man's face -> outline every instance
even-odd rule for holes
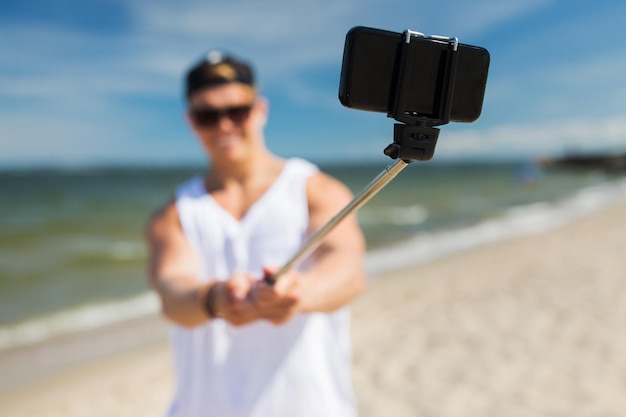
[[[259,147],[263,146],[262,131],[266,121],[267,109],[266,103],[257,97],[255,91],[251,88],[242,84],[234,83],[229,83],[223,85],[201,90],[191,95],[189,99],[188,118],[194,130],[213,160],[228,161],[235,161],[248,155]]]

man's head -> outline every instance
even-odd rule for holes
[[[243,156],[264,146],[262,131],[266,121],[267,103],[258,97],[256,87],[254,74],[250,65],[222,52],[213,51],[189,70],[186,76],[185,91],[188,108],[188,119],[203,145],[213,160],[233,160]]]
[[[221,51],[215,50],[206,54],[206,56],[192,67],[188,72],[186,76],[185,92],[187,100],[196,92],[203,89],[233,82],[237,82],[255,89],[256,87],[254,74],[251,66],[247,63],[225,53]]]

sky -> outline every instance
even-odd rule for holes
[[[383,149],[393,140],[393,120],[382,114],[344,108],[337,98],[345,36],[352,26],[366,26],[398,32],[409,29],[432,35],[456,36],[460,42],[486,48],[492,57],[481,117],[475,123],[451,123],[442,127],[433,160],[486,160],[550,158],[574,152],[626,151],[626,44],[623,40],[626,6],[623,0],[587,2],[566,0],[451,0],[447,1],[403,0],[206,0],[202,1],[130,0],[1,0],[0,5],[0,167],[74,167],[112,165],[182,165],[203,163],[206,157],[185,121],[182,78],[186,69],[212,48],[226,49],[253,62],[260,80],[261,92],[270,102],[270,119],[265,132],[268,147],[283,157],[300,156],[317,162],[384,161]]]

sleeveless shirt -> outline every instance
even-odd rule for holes
[[[274,325],[265,320],[240,327],[234,327],[219,319],[188,329],[173,324],[171,334],[177,383],[175,398],[169,412],[170,417],[244,416],[249,417],[356,417],[354,396],[351,384],[351,350],[349,336],[349,310],[345,307],[329,314],[323,313],[300,314],[284,325]],[[291,257],[306,238],[308,223],[307,179],[318,170],[315,166],[301,159],[289,159],[276,180],[239,221],[217,203],[207,191],[201,177],[193,178],[179,187],[176,194],[176,204],[183,231],[199,261],[202,281],[214,279],[225,280],[234,272],[249,272],[261,279],[263,266],[279,267]]]

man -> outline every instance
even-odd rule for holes
[[[213,52],[187,72],[186,93],[189,123],[210,159],[210,168],[207,176],[194,178],[179,187],[174,198],[153,216],[147,227],[147,240],[150,252],[150,282],[161,298],[163,313],[173,323],[172,342],[177,380],[177,390],[169,415],[173,417],[194,416],[350,417],[356,415],[351,383],[348,303],[363,290],[365,280],[363,267],[364,240],[354,216],[339,224],[301,266],[286,273],[272,286],[262,278],[274,272],[295,253],[307,236],[322,226],[350,201],[351,195],[345,186],[302,159],[283,160],[272,154],[265,146],[263,131],[268,114],[268,103],[258,95],[250,65],[219,52]]]

